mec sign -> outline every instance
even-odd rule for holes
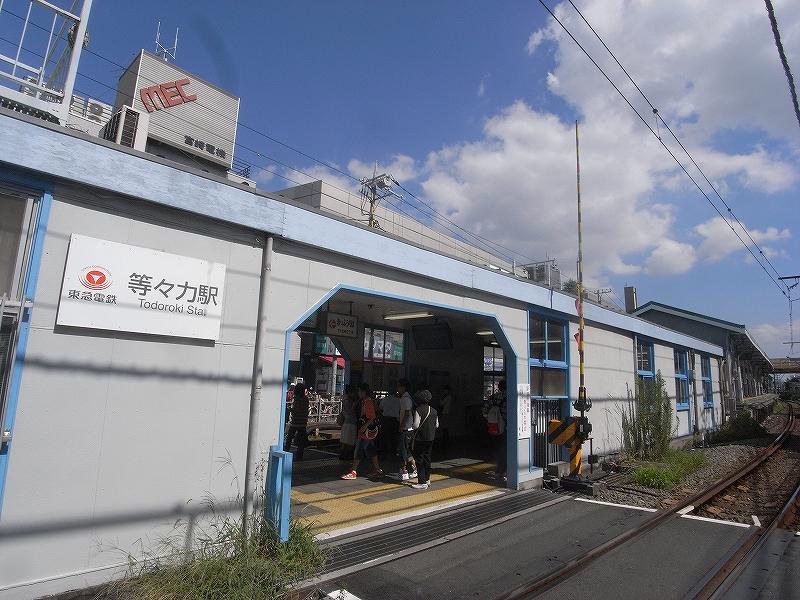
[[[184,77],[184,79],[143,88],[140,89],[140,98],[147,111],[151,113],[155,111],[194,101],[197,99],[196,94],[187,94],[184,87],[191,83],[190,79]]]

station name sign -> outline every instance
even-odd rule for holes
[[[226,265],[95,238],[72,233],[61,292],[57,320],[57,325],[211,340],[219,339]]]
[[[342,337],[353,338],[357,337],[358,327],[358,318],[353,316],[328,312],[323,315],[324,319],[322,322],[322,332],[328,335],[336,337]]]

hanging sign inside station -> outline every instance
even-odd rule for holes
[[[531,407],[530,384],[518,384],[517,388],[518,398],[518,439],[527,439],[532,437],[531,414]]]
[[[322,324],[322,328],[324,333],[331,336],[353,338],[357,337],[358,325],[358,320],[355,316],[326,312]]]
[[[219,339],[226,265],[72,233],[56,320],[57,325],[211,340]]]

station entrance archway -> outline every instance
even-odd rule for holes
[[[287,384],[292,382],[291,375],[301,373],[305,383],[315,392],[309,425],[311,438],[302,460],[295,459],[292,474],[292,514],[310,520],[319,531],[347,528],[378,519],[390,520],[416,510],[427,510],[450,504],[503,493],[506,488],[516,486],[516,436],[507,434],[500,440],[489,436],[482,412],[484,398],[494,392],[502,378],[507,381],[507,427],[515,432],[516,400],[516,356],[496,316],[446,305],[365,290],[338,287],[305,314],[287,334],[287,350],[298,333],[301,340],[298,365],[287,362]],[[446,386],[450,387],[452,399],[448,418],[442,420],[433,453],[431,488],[421,491],[409,487],[417,480],[403,481],[391,475],[399,471],[399,461],[389,447],[382,450],[381,465],[388,476],[376,481],[361,477],[354,481],[343,481],[339,477],[350,470],[350,461],[339,456],[338,436],[340,427],[330,419],[314,422],[315,404],[333,404],[331,378],[318,375],[335,366],[344,371],[343,384],[368,383],[379,399],[395,392],[399,378],[409,379],[411,394],[427,388],[433,396],[432,406],[440,409]],[[353,316],[357,321],[355,335],[328,335],[327,321],[331,315]],[[501,451],[507,462],[508,478],[503,478],[497,467]],[[341,357],[320,355],[318,351],[333,344]],[[442,438],[447,427],[449,440]],[[328,337],[330,345],[319,339]]]

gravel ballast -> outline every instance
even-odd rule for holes
[[[692,450],[704,454],[706,459],[706,465],[697,471],[687,476],[681,483],[670,489],[658,489],[643,487],[631,482],[628,476],[614,475],[609,482],[609,487],[598,494],[596,500],[650,508],[670,508],[682,500],[695,494],[700,490],[707,487],[711,482],[721,479],[735,472],[761,451],[771,442],[771,437],[762,439],[742,441],[724,445]],[[616,486],[621,486],[628,489],[620,489]]]

